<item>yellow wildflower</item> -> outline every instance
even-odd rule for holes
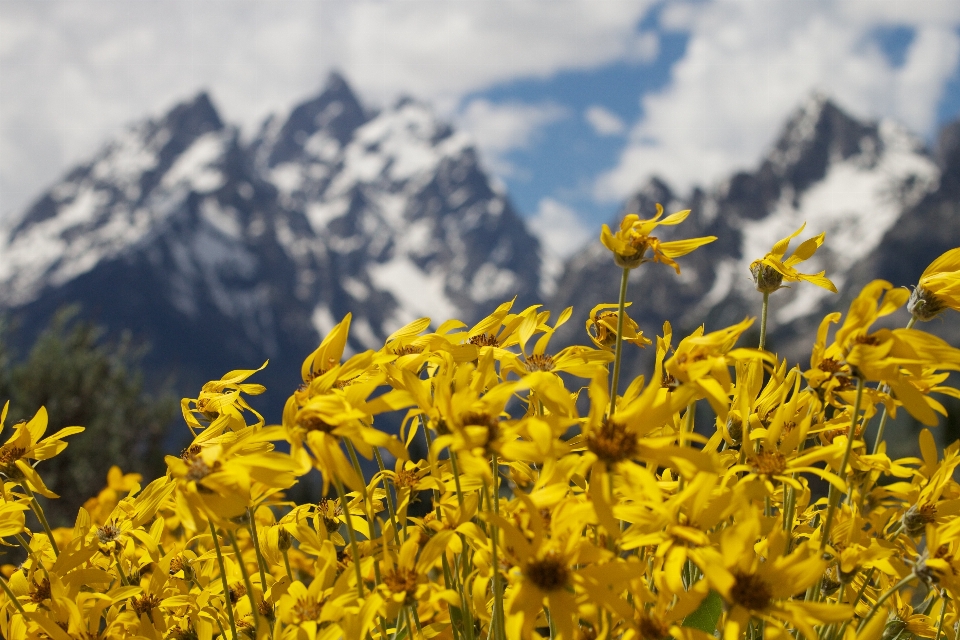
[[[619,317],[618,310],[618,304],[612,303],[596,305],[591,311],[586,323],[586,330],[592,342],[598,347],[603,349],[612,350],[616,343],[617,328]],[[623,332],[622,337],[623,341],[632,343],[642,348],[652,343],[650,339],[646,338],[640,330],[637,322],[624,312]],[[629,306],[633,303],[627,302],[625,306]]]
[[[751,262],[750,269],[759,292],[770,293],[781,288],[783,281],[794,282],[807,281],[835,293],[837,292],[835,285],[825,277],[823,271],[817,274],[802,274],[794,266],[812,257],[824,241],[825,232],[803,242],[784,260],[790,241],[801,233],[805,227],[805,222],[799,229],[776,243],[771,251],[762,258]]]
[[[601,241],[613,253],[616,264],[627,269],[633,269],[648,261],[664,263],[673,267],[679,275],[680,267],[673,259],[687,254],[699,247],[716,240],[715,236],[703,237],[676,241],[662,242],[656,237],[649,235],[660,225],[678,225],[689,215],[690,210],[685,210],[674,213],[661,220],[664,211],[661,205],[657,203],[657,214],[653,219],[641,220],[637,214],[625,215],[615,235],[605,223],[602,228]]]
[[[918,320],[927,321],[935,317],[948,308],[960,311],[960,247],[950,250],[940,256],[927,267],[922,274],[908,302],[908,311]]]

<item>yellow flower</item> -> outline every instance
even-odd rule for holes
[[[912,293],[907,308],[916,320],[928,321],[948,308],[960,311],[960,247],[948,251],[937,258],[925,269],[918,282],[917,286]]]
[[[48,415],[45,408],[41,407],[29,422],[22,422],[15,425],[13,434],[0,448],[0,477],[22,485],[48,498],[59,497],[47,488],[39,475],[28,460],[38,461],[52,458],[67,447],[64,437],[85,431],[83,427],[75,426],[67,427],[44,439],[40,439],[46,431],[48,424]],[[0,431],[2,431],[9,407],[8,401],[0,414]]]
[[[784,260],[791,240],[800,234],[805,227],[805,222],[797,231],[778,241],[770,252],[760,259],[753,261],[750,266],[750,270],[756,284],[757,290],[764,293],[771,293],[781,288],[783,281],[793,282],[806,281],[836,293],[837,289],[831,281],[825,277],[823,271],[817,274],[802,274],[793,266],[812,257],[824,241],[825,233],[820,234],[803,242]]]
[[[662,242],[656,237],[649,235],[660,225],[678,225],[689,215],[690,210],[685,210],[674,213],[661,220],[663,213],[663,207],[657,203],[657,214],[653,219],[641,220],[637,214],[629,214],[622,220],[619,230],[614,234],[605,223],[601,229],[601,242],[613,252],[616,264],[627,269],[633,269],[646,262],[659,262],[673,266],[679,275],[681,269],[673,259],[687,254],[699,247],[716,240],[715,236],[704,237],[668,242]]]
[[[591,311],[586,323],[586,330],[592,341],[599,348],[610,350],[615,346],[619,315],[617,311],[619,304],[609,303],[595,306]],[[632,343],[642,348],[653,343],[643,335],[636,322],[624,311],[623,334],[623,341]],[[624,306],[629,306],[633,303],[627,302]]]
[[[673,356],[664,365],[665,372],[684,385],[692,385],[707,399],[713,409],[722,420],[726,419],[729,407],[732,382],[728,367],[737,361],[746,361],[755,359],[770,360],[766,353],[753,349],[732,349],[744,331],[752,325],[753,320],[748,318],[738,324],[704,335],[702,326],[689,336],[681,340]]]

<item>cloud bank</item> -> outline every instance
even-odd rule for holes
[[[716,0],[710,3],[669,5],[663,17],[664,26],[691,33],[686,55],[674,67],[669,85],[664,91],[642,97],[643,117],[633,125],[616,167],[596,180],[595,196],[613,202],[630,195],[649,175],[659,175],[683,192],[695,184],[708,185],[737,169],[754,166],[772,141],[787,116],[814,90],[834,97],[842,106],[861,118],[893,117],[919,134],[929,134],[935,123],[936,109],[948,78],[956,73],[960,51],[960,3],[917,0],[909,3],[877,1],[813,1],[757,2],[750,0]],[[886,26],[908,26],[915,34],[901,66],[884,54],[873,33]]]

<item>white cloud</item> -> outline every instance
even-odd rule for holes
[[[515,175],[517,170],[504,157],[510,150],[528,147],[542,128],[567,116],[567,110],[561,106],[551,103],[533,104],[510,102],[497,104],[485,99],[474,99],[467,104],[458,117],[458,123],[461,128],[473,137],[487,164],[497,174],[503,176]]]
[[[622,135],[626,130],[626,125],[620,117],[607,109],[599,105],[592,105],[584,112],[584,118],[593,129],[596,134],[601,136]]]
[[[574,210],[551,198],[544,198],[540,200],[536,214],[527,220],[528,227],[540,240],[547,251],[557,257],[565,259],[577,251],[592,237],[589,229],[580,221],[580,217]]]
[[[464,95],[506,80],[549,76],[562,69],[587,69],[617,60],[646,60],[656,55],[656,35],[638,32],[635,27],[655,0],[498,0],[462,2],[360,0],[348,3],[290,0],[229,2],[96,0],[5,0],[0,3],[0,69],[4,85],[0,100],[0,217],[17,210],[61,172],[90,153],[124,124],[158,112],[206,87],[227,118],[251,130],[270,112],[281,111],[316,90],[330,69],[341,69],[366,99],[382,103],[406,92],[453,111]]]
[[[948,78],[955,72],[960,54],[960,3],[917,0],[909,3],[826,0],[815,2],[761,3],[750,0],[717,0],[709,4],[670,4],[662,19],[669,27],[691,31],[686,56],[674,66],[667,89],[642,98],[644,116],[631,128],[630,139],[615,168],[598,179],[594,193],[603,200],[618,200],[632,193],[649,175],[660,175],[680,190],[716,181],[736,169],[754,166],[772,142],[787,117],[814,90],[823,91],[860,118],[893,117],[920,134],[929,134],[935,122],[936,107]],[[893,67],[869,34],[880,25],[905,25],[917,30],[903,66]]]

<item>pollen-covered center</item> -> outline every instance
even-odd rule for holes
[[[525,359],[524,366],[525,369],[530,372],[539,371],[552,371],[556,367],[553,357],[547,354],[533,354]]]
[[[160,598],[153,594],[146,594],[132,598],[131,602],[134,609],[138,616],[145,614],[149,614],[154,608],[158,607],[161,601]]]
[[[734,573],[735,582],[730,591],[730,597],[734,604],[756,611],[761,611],[767,608],[771,603],[773,595],[771,586],[758,575],[738,572]]]
[[[494,335],[484,333],[479,335],[471,336],[468,340],[469,343],[479,347],[490,346],[495,347],[499,347],[500,343]]]
[[[783,275],[773,267],[758,261],[751,264],[750,268],[757,290],[762,293],[771,293],[776,291],[781,288],[783,281]]]
[[[296,602],[291,608],[292,616],[296,624],[318,620],[322,612],[322,602],[319,602],[313,597],[309,595],[302,598],[298,598]]]
[[[34,603],[39,604],[46,600],[51,598],[51,586],[48,578],[43,578],[39,583],[35,582],[31,585],[29,592],[30,599]]]
[[[406,568],[397,567],[383,575],[384,585],[393,593],[398,594],[405,593],[405,603],[411,604],[416,592],[418,580],[418,574],[414,570]]]
[[[215,462],[213,468],[209,465],[198,455],[189,455],[186,461],[188,469],[186,475],[187,480],[198,482],[214,471],[219,466],[219,462]]]
[[[670,633],[670,625],[659,619],[645,614],[641,614],[638,625],[641,637],[647,640],[658,640],[669,637]]]
[[[817,368],[824,372],[829,373],[836,373],[840,371],[842,367],[841,363],[833,358],[828,357],[822,359]]]
[[[316,415],[307,415],[302,417],[301,417],[298,423],[301,428],[308,432],[311,431],[318,431],[326,433],[330,433],[337,427],[328,423],[320,417]]]
[[[461,422],[464,427],[478,426],[487,428],[487,436],[483,446],[488,448],[500,438],[500,418],[483,412],[469,412],[461,415]]]
[[[106,523],[101,527],[97,527],[96,536],[101,544],[106,544],[115,541],[120,537],[121,532],[119,527],[114,520]]]
[[[411,345],[406,345],[394,349],[393,353],[398,356],[402,356],[423,353],[423,347]]]
[[[638,449],[637,439],[635,434],[626,430],[624,425],[609,419],[605,419],[601,426],[587,436],[586,443],[589,450],[605,463],[610,464],[635,457]]]
[[[394,484],[399,488],[413,488],[419,480],[416,472],[406,469],[402,469],[395,473],[394,480]]]
[[[751,460],[754,472],[761,475],[771,476],[782,474],[786,469],[786,458],[782,453],[775,451],[770,452],[762,452],[755,455]]]
[[[937,511],[936,503],[925,503],[920,505],[912,505],[904,514],[902,518],[902,522],[905,532],[911,536],[915,536],[924,532],[927,524],[931,524],[936,521]]]
[[[921,321],[927,321],[932,319],[944,311],[947,307],[946,303],[924,287],[918,286],[912,293],[908,302],[907,307],[908,311],[917,319]]]
[[[24,455],[26,449],[22,447],[18,447],[10,445],[3,445],[0,449],[0,467],[4,467],[11,466]]]
[[[325,498],[318,502],[317,511],[323,522],[328,533],[333,533],[339,530],[340,524],[340,517],[342,514],[342,508],[338,501]]]
[[[524,576],[542,591],[550,592],[566,587],[570,578],[570,569],[560,555],[555,552],[549,552],[541,558],[529,561],[523,572]]]

